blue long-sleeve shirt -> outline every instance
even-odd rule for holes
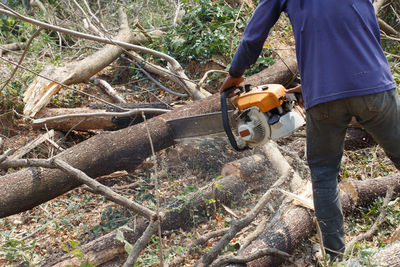
[[[374,0],[261,0],[246,28],[239,46],[232,61],[230,72],[232,76],[239,76],[257,60],[270,30],[279,18],[281,12],[286,12],[290,19],[295,37],[298,66],[301,78],[303,95],[306,109],[318,104],[347,97],[371,94],[380,92],[394,88],[395,84],[387,61],[380,44],[380,33],[372,2]]]

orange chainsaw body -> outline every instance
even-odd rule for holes
[[[241,111],[254,106],[258,107],[261,112],[267,112],[273,109],[282,105],[285,99],[285,87],[279,84],[270,84],[262,86],[245,93],[241,94],[234,99],[237,108]]]

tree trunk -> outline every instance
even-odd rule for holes
[[[314,230],[313,218],[313,213],[305,208],[299,207],[290,207],[286,213],[282,216],[282,220],[275,226],[271,229],[267,230],[259,236],[257,240],[247,247],[240,255],[246,255],[251,254],[262,248],[276,248],[291,254],[297,246]],[[341,183],[341,200],[344,214],[350,214],[360,207],[365,207],[369,205],[378,197],[385,197],[388,186],[393,188],[393,197],[399,196],[400,192],[400,178],[399,174],[389,176],[361,181],[348,179]],[[247,266],[255,267],[258,266],[279,266],[283,262],[282,258],[267,256],[248,263]],[[229,265],[232,266],[242,266],[240,265]]]
[[[91,177],[96,177],[120,170],[132,170],[151,154],[150,144],[146,132],[146,125],[142,123],[118,131],[99,134],[57,155],[58,158],[81,170]],[[0,218],[21,212],[32,208],[42,203],[58,196],[76,187],[80,184],[61,171],[57,170],[34,168],[27,168],[20,171],[5,175],[0,180],[0,202]],[[217,94],[177,109],[172,113],[167,113],[153,118],[147,121],[156,152],[174,144],[173,134],[166,124],[166,120],[187,116],[212,112],[220,110],[220,103],[219,94]],[[287,83],[286,66],[280,64],[281,68],[277,66],[269,68],[264,74],[271,79],[264,79],[264,83]]]
[[[382,249],[379,250],[373,257],[374,260],[382,266],[400,267],[400,241],[391,244]]]
[[[245,80],[245,83],[255,85],[259,85],[271,83],[279,83],[285,86],[289,86],[293,81],[296,77],[298,73],[296,56],[292,56],[282,60],[262,71],[258,73],[253,75]],[[278,82],[272,82],[276,80]]]

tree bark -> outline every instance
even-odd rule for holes
[[[381,249],[377,253],[373,255],[373,259],[382,266],[400,267],[400,241],[396,242],[391,244]]]
[[[74,167],[84,171],[89,177],[96,177],[120,170],[132,170],[151,154],[150,144],[146,132],[146,125],[142,123],[118,131],[99,134],[61,153],[57,157]],[[61,171],[36,168],[29,168],[0,177],[0,188],[4,188],[0,192],[0,218],[27,210],[69,191],[80,184]],[[166,120],[187,116],[212,112],[220,110],[220,103],[219,94],[217,94],[177,109],[172,113],[167,113],[153,118],[147,121],[153,142],[155,151],[161,150],[174,144],[173,134],[166,124]],[[264,74],[270,78],[262,80],[267,83],[280,83],[284,84],[288,81],[287,68],[281,65],[284,69],[270,67]]]
[[[288,210],[282,217],[281,221],[271,229],[267,230],[259,236],[257,240],[247,247],[240,255],[246,255],[254,253],[260,249],[269,248],[275,248],[288,253],[292,253],[297,246],[313,231],[313,214],[305,208],[292,206]],[[393,197],[399,196],[400,192],[400,177],[398,173],[394,175],[361,181],[348,179],[341,183],[341,197],[343,212],[347,215],[355,212],[357,208],[368,206],[378,197],[385,197],[388,186],[393,188]],[[246,265],[253,267],[259,266],[279,266],[284,261],[277,257],[267,256],[251,262]],[[228,265],[231,266],[243,266],[241,265]]]
[[[246,83],[254,85],[259,85],[271,83],[279,83],[285,86],[289,86],[298,73],[296,56],[292,56],[281,60],[270,67],[258,73],[253,75],[245,80],[245,84]],[[276,82],[270,82],[272,81],[278,81]]]

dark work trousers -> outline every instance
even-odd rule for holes
[[[315,213],[322,231],[323,241],[327,253],[334,257],[340,256],[345,248],[343,215],[340,200],[337,179],[340,168],[344,145],[346,129],[353,115],[365,129],[385,151],[396,167],[400,171],[400,102],[396,89],[375,94],[346,98],[317,105],[307,110],[307,156],[312,178]]]

